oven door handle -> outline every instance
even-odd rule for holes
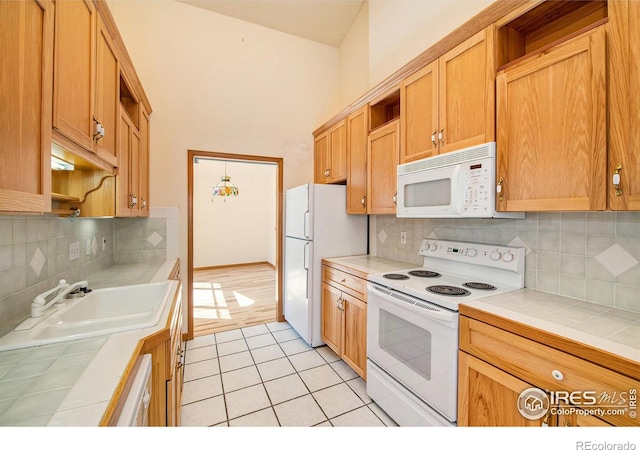
[[[449,310],[444,309],[426,302],[421,301],[401,293],[389,290],[377,285],[368,282],[368,290],[373,294],[385,300],[398,304],[398,302],[402,302],[402,304],[408,304],[417,308],[420,308],[420,314],[427,317],[444,322],[455,322],[457,313]]]

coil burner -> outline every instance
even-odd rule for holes
[[[486,290],[494,290],[497,288],[496,287],[492,285],[487,283],[477,282],[466,282],[468,283],[463,283],[463,286],[473,289]]]
[[[409,276],[402,274],[388,273],[390,274],[384,274],[383,277],[388,279],[395,280],[405,280],[410,278]]]
[[[411,275],[418,277],[431,278],[436,277],[440,277],[441,275],[442,274],[433,271],[427,270],[413,270],[408,272],[410,276]]]
[[[459,287],[443,285],[433,285],[435,286],[430,286],[426,288],[430,292],[442,295],[451,296],[465,296],[470,295],[470,291]]]

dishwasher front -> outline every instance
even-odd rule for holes
[[[136,426],[148,426],[149,407],[151,398],[151,372],[152,366],[151,355],[145,354],[143,356],[128,394],[123,408],[117,422],[117,426],[131,427]]]

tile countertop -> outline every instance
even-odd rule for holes
[[[564,296],[524,288],[517,290],[464,303],[468,307],[483,311],[540,329],[572,340],[625,358],[640,364],[640,313],[618,309]]]
[[[8,351],[0,353],[0,426],[98,426],[140,339],[163,327],[172,304],[168,301],[159,324],[155,327],[72,341]],[[176,259],[155,263],[116,264],[88,278],[89,286],[94,289],[124,285],[166,281],[176,263]]]
[[[352,269],[360,271],[369,274],[373,273],[390,272],[398,270],[417,268],[416,264],[412,264],[388,259],[370,255],[358,255],[354,256],[330,258],[326,258],[325,261],[336,263]]]
[[[467,306],[537,328],[620,356],[640,364],[640,313],[622,310],[564,296],[524,288],[518,290],[467,302]],[[378,273],[416,267],[415,265],[368,255],[327,259],[329,261],[368,273]]]

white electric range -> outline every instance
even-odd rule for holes
[[[455,426],[457,419],[457,391],[458,311],[460,303],[506,292],[524,287],[524,269],[525,249],[507,246],[428,239],[424,239],[418,253],[425,258],[423,265],[416,268],[368,275],[367,359],[367,394],[401,426]]]

